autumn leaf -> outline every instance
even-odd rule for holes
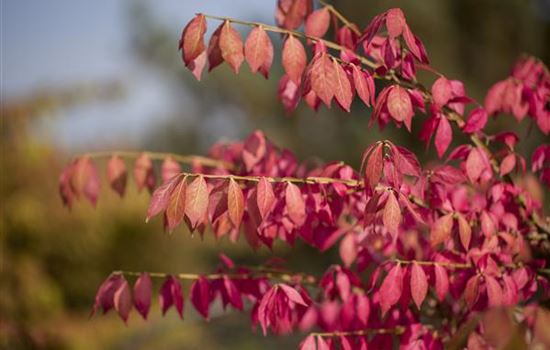
[[[304,48],[301,42],[292,35],[289,35],[285,41],[283,45],[282,54],[282,64],[284,69],[286,73],[292,81],[296,84],[300,85],[301,79],[306,66],[307,60],[307,56]]]
[[[221,51],[221,55],[225,61],[229,64],[235,73],[238,73],[241,65],[244,60],[243,45],[240,35],[231,25],[230,21],[225,21],[221,30],[219,40],[219,46]]]

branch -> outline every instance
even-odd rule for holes
[[[181,163],[188,164],[199,163],[205,166],[216,167],[222,167],[229,170],[233,168],[231,164],[227,162],[202,156],[194,155],[181,155],[173,153],[142,151],[100,151],[96,152],[89,152],[82,155],[92,158],[100,158],[109,157],[117,155],[126,158],[136,158],[145,153],[152,159],[161,160],[170,157]]]
[[[326,337],[330,337],[353,336],[364,336],[372,334],[390,334],[399,335],[405,333],[405,328],[401,326],[398,326],[394,328],[372,328],[353,331],[346,331],[324,332],[314,332],[309,334],[313,336]]]

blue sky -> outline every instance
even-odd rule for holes
[[[135,143],[151,123],[151,114],[169,110],[171,98],[167,82],[135,61],[128,48],[127,10],[130,0],[96,0],[92,1],[76,0],[2,0],[2,97],[24,96],[38,89],[50,87],[69,86],[85,82],[120,80],[124,82],[131,82],[127,97],[123,101],[83,106],[64,111],[61,117],[55,120],[44,120],[35,127],[36,133],[66,147],[85,147],[100,143],[112,143],[121,136],[126,142]],[[227,0],[205,0],[201,1],[183,0],[152,0],[148,2],[156,17],[179,34],[184,24],[197,12],[203,12],[241,18],[253,18],[271,22],[275,3],[271,1]]]

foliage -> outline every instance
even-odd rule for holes
[[[299,162],[293,152],[276,146],[259,130],[241,142],[215,143],[207,157],[155,153],[113,152],[90,153],[76,158],[63,170],[59,182],[61,198],[68,207],[82,197],[95,205],[102,185],[94,159],[108,157],[107,176],[111,189],[123,197],[129,172],[124,158],[135,158],[132,170],[137,189],[152,192],[146,220],[162,215],[164,228],[170,232],[183,223],[202,236],[209,230],[217,239],[227,236],[235,242],[242,233],[253,250],[282,240],[292,246],[299,239],[323,252],[338,245],[342,264],[330,265],[322,276],[284,270],[282,261],[271,260],[260,266],[239,266],[223,254],[218,267],[212,274],[175,274],[115,271],[100,285],[92,312],[115,310],[126,323],[133,307],[146,320],[151,303],[152,277],[165,279],[158,294],[163,315],[173,307],[182,318],[185,301],[179,280],[191,280],[190,303],[207,320],[210,306],[218,297],[224,305],[241,311],[249,304],[252,324],[261,326],[263,333],[287,334],[297,329],[309,333],[300,345],[301,349],[340,349],[389,348],[399,343],[400,348],[477,348],[550,344],[544,329],[549,325],[547,308],[549,293],[550,218],[544,217],[542,203],[519,183],[527,170],[527,160],[515,150],[520,139],[512,130],[490,135],[486,130],[490,115],[513,114],[518,121],[528,117],[543,135],[550,133],[550,73],[541,61],[527,56],[519,58],[508,78],[493,85],[482,104],[469,97],[462,81],[447,78],[430,65],[424,43],[412,32],[401,9],[391,9],[373,18],[363,32],[330,5],[323,4],[315,11],[311,0],[279,0],[276,13],[277,26],[199,14],[185,26],[179,45],[185,65],[199,81],[208,61],[209,71],[226,62],[236,74],[246,60],[252,72],[268,78],[275,50],[267,31],[282,34],[281,60],[285,73],[279,80],[278,96],[289,114],[302,100],[314,110],[334,104],[350,113],[356,94],[360,102],[373,107],[370,122],[384,128],[391,124],[412,132],[412,120],[426,114],[418,138],[428,146],[432,140],[441,163],[422,167],[414,153],[387,140],[378,141],[364,151],[359,171],[342,162],[310,164]],[[550,145],[540,145],[531,157],[530,168],[550,187]],[[416,78],[420,69],[438,77],[428,89]],[[207,18],[223,21],[205,45]],[[235,23],[253,27],[244,43],[234,27]],[[163,160],[159,171],[163,182],[158,188],[153,160]],[[470,141],[451,149],[452,141],[457,135]],[[126,277],[137,277],[133,289]]]

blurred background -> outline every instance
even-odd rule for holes
[[[371,111],[357,104],[348,115],[335,108],[314,113],[302,105],[288,117],[276,97],[277,80],[282,70],[277,56],[268,82],[259,75],[251,75],[245,64],[237,77],[224,65],[197,82],[183,66],[176,47],[181,30],[197,11],[272,24],[275,1],[233,0],[184,1],[180,0],[135,1],[113,0],[79,1],[71,0],[2,0],[1,5],[1,198],[0,347],[7,349],[254,349],[294,348],[302,336],[265,338],[258,332],[251,332],[247,313],[222,312],[220,307],[214,307],[212,320],[207,324],[188,306],[183,323],[172,311],[163,319],[155,304],[148,323],[132,313],[128,328],[112,313],[105,317],[88,318],[97,287],[112,270],[183,272],[209,272],[216,266],[218,252],[224,252],[242,264],[262,261],[275,255],[288,260],[288,267],[316,273],[338,259],[335,251],[323,256],[300,244],[293,248],[277,245],[272,253],[264,249],[254,253],[243,243],[216,242],[207,234],[204,243],[181,228],[172,235],[163,234],[160,222],[143,223],[149,195],[131,190],[123,200],[104,189],[96,210],[82,201],[71,212],[63,208],[57,194],[57,178],[62,167],[76,153],[94,150],[146,150],[202,154],[216,140],[242,138],[255,129],[262,129],[273,142],[295,151],[301,159],[316,157],[326,160],[343,160],[357,167],[363,149],[372,142],[386,137],[415,150],[422,160],[430,161],[436,152],[428,152],[416,141],[420,125],[414,122],[412,135],[389,126],[383,133],[376,128],[366,128]],[[449,77],[464,80],[469,95],[482,101],[488,86],[505,77],[520,53],[534,54],[548,64],[550,56],[550,0],[363,1],[341,0],[336,5],[343,13],[363,28],[374,15],[394,6],[402,7],[414,32],[424,40],[432,65]],[[490,122],[492,131],[505,127],[513,128],[523,139],[519,151],[530,153],[545,137],[526,120],[518,126],[511,116]],[[209,34],[220,23],[209,22]],[[277,36],[273,36],[275,46],[280,46]],[[249,28],[237,28],[248,34]]]

